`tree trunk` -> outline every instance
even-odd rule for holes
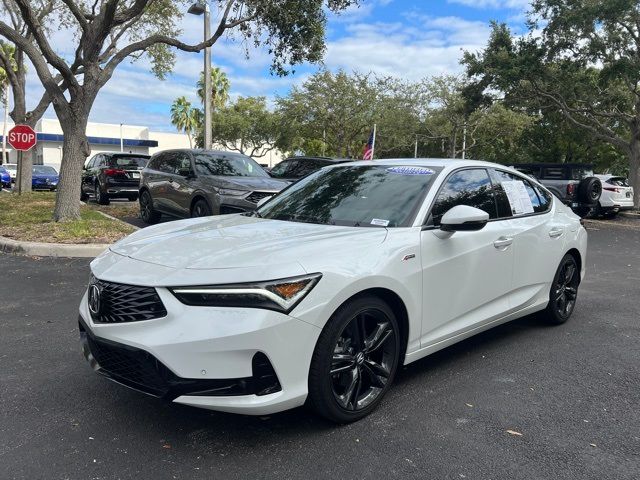
[[[5,85],[4,100],[4,117],[3,130],[2,153],[2,161],[1,163],[5,163],[7,160],[6,150],[7,138],[8,116],[9,98],[9,84],[8,81]]]
[[[640,126],[639,124],[638,131],[632,131],[632,138],[630,146],[629,157],[630,164],[629,179],[630,183],[634,190],[634,203],[635,209],[640,209]]]
[[[89,143],[86,134],[87,119],[78,121],[74,119],[70,121],[61,121],[61,126],[64,134],[63,147],[63,159],[60,170],[60,176],[53,217],[54,221],[68,221],[80,218],[80,193],[82,168],[86,159],[90,153]]]

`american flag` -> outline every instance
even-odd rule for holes
[[[363,155],[363,160],[372,160],[373,158],[375,139],[375,126],[373,130],[372,130],[367,143],[364,148]]]

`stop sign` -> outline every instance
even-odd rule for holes
[[[36,133],[29,125],[15,125],[8,133],[7,139],[10,146],[16,150],[27,151],[36,145],[37,141],[36,137]]]

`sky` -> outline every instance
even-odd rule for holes
[[[491,20],[506,22],[517,34],[525,31],[524,21],[529,0],[362,0],[360,8],[351,8],[340,15],[330,15],[327,27],[326,50],[323,67],[333,71],[340,69],[394,76],[408,80],[417,80],[434,75],[463,73],[459,61],[464,50],[475,51],[482,49],[488,38]],[[170,122],[170,106],[174,99],[184,95],[196,105],[195,84],[203,63],[203,53],[178,52],[175,70],[163,81],[155,78],[144,58],[133,63],[125,61],[121,64],[111,80],[101,91],[92,111],[89,121],[146,126],[153,130],[176,131]],[[285,77],[272,76],[269,71],[270,57],[266,51],[251,49],[247,51],[241,43],[225,40],[214,45],[212,49],[213,65],[223,68],[230,80],[232,100],[238,96],[266,96],[271,105],[276,96],[286,95],[292,85],[300,85],[321,66],[305,64],[296,67],[294,73]],[[182,22],[183,40],[193,44],[202,39],[202,17],[186,14]],[[63,55],[73,51],[73,39],[67,32],[53,33],[52,44]],[[34,103],[40,98],[42,88],[32,67],[29,71],[27,89],[30,101]],[[44,117],[56,118],[51,108]],[[212,14],[212,22],[215,26],[215,10]]]

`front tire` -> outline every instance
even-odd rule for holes
[[[196,218],[209,216],[213,215],[211,209],[206,201],[202,199],[198,199],[193,206],[191,210],[191,217]]]
[[[342,306],[332,316],[323,330],[315,348],[311,363],[309,377],[309,404],[318,414],[336,423],[346,423],[359,420],[373,411],[381,401],[393,382],[400,358],[400,333],[397,320],[393,312],[385,302],[374,296],[364,296],[355,299]]]
[[[546,321],[551,324],[557,325],[565,323],[571,316],[574,310],[577,299],[577,293],[580,280],[580,271],[576,260],[572,254],[566,254],[563,258],[556,272],[550,291],[549,302],[546,309],[543,312],[543,316]]]

